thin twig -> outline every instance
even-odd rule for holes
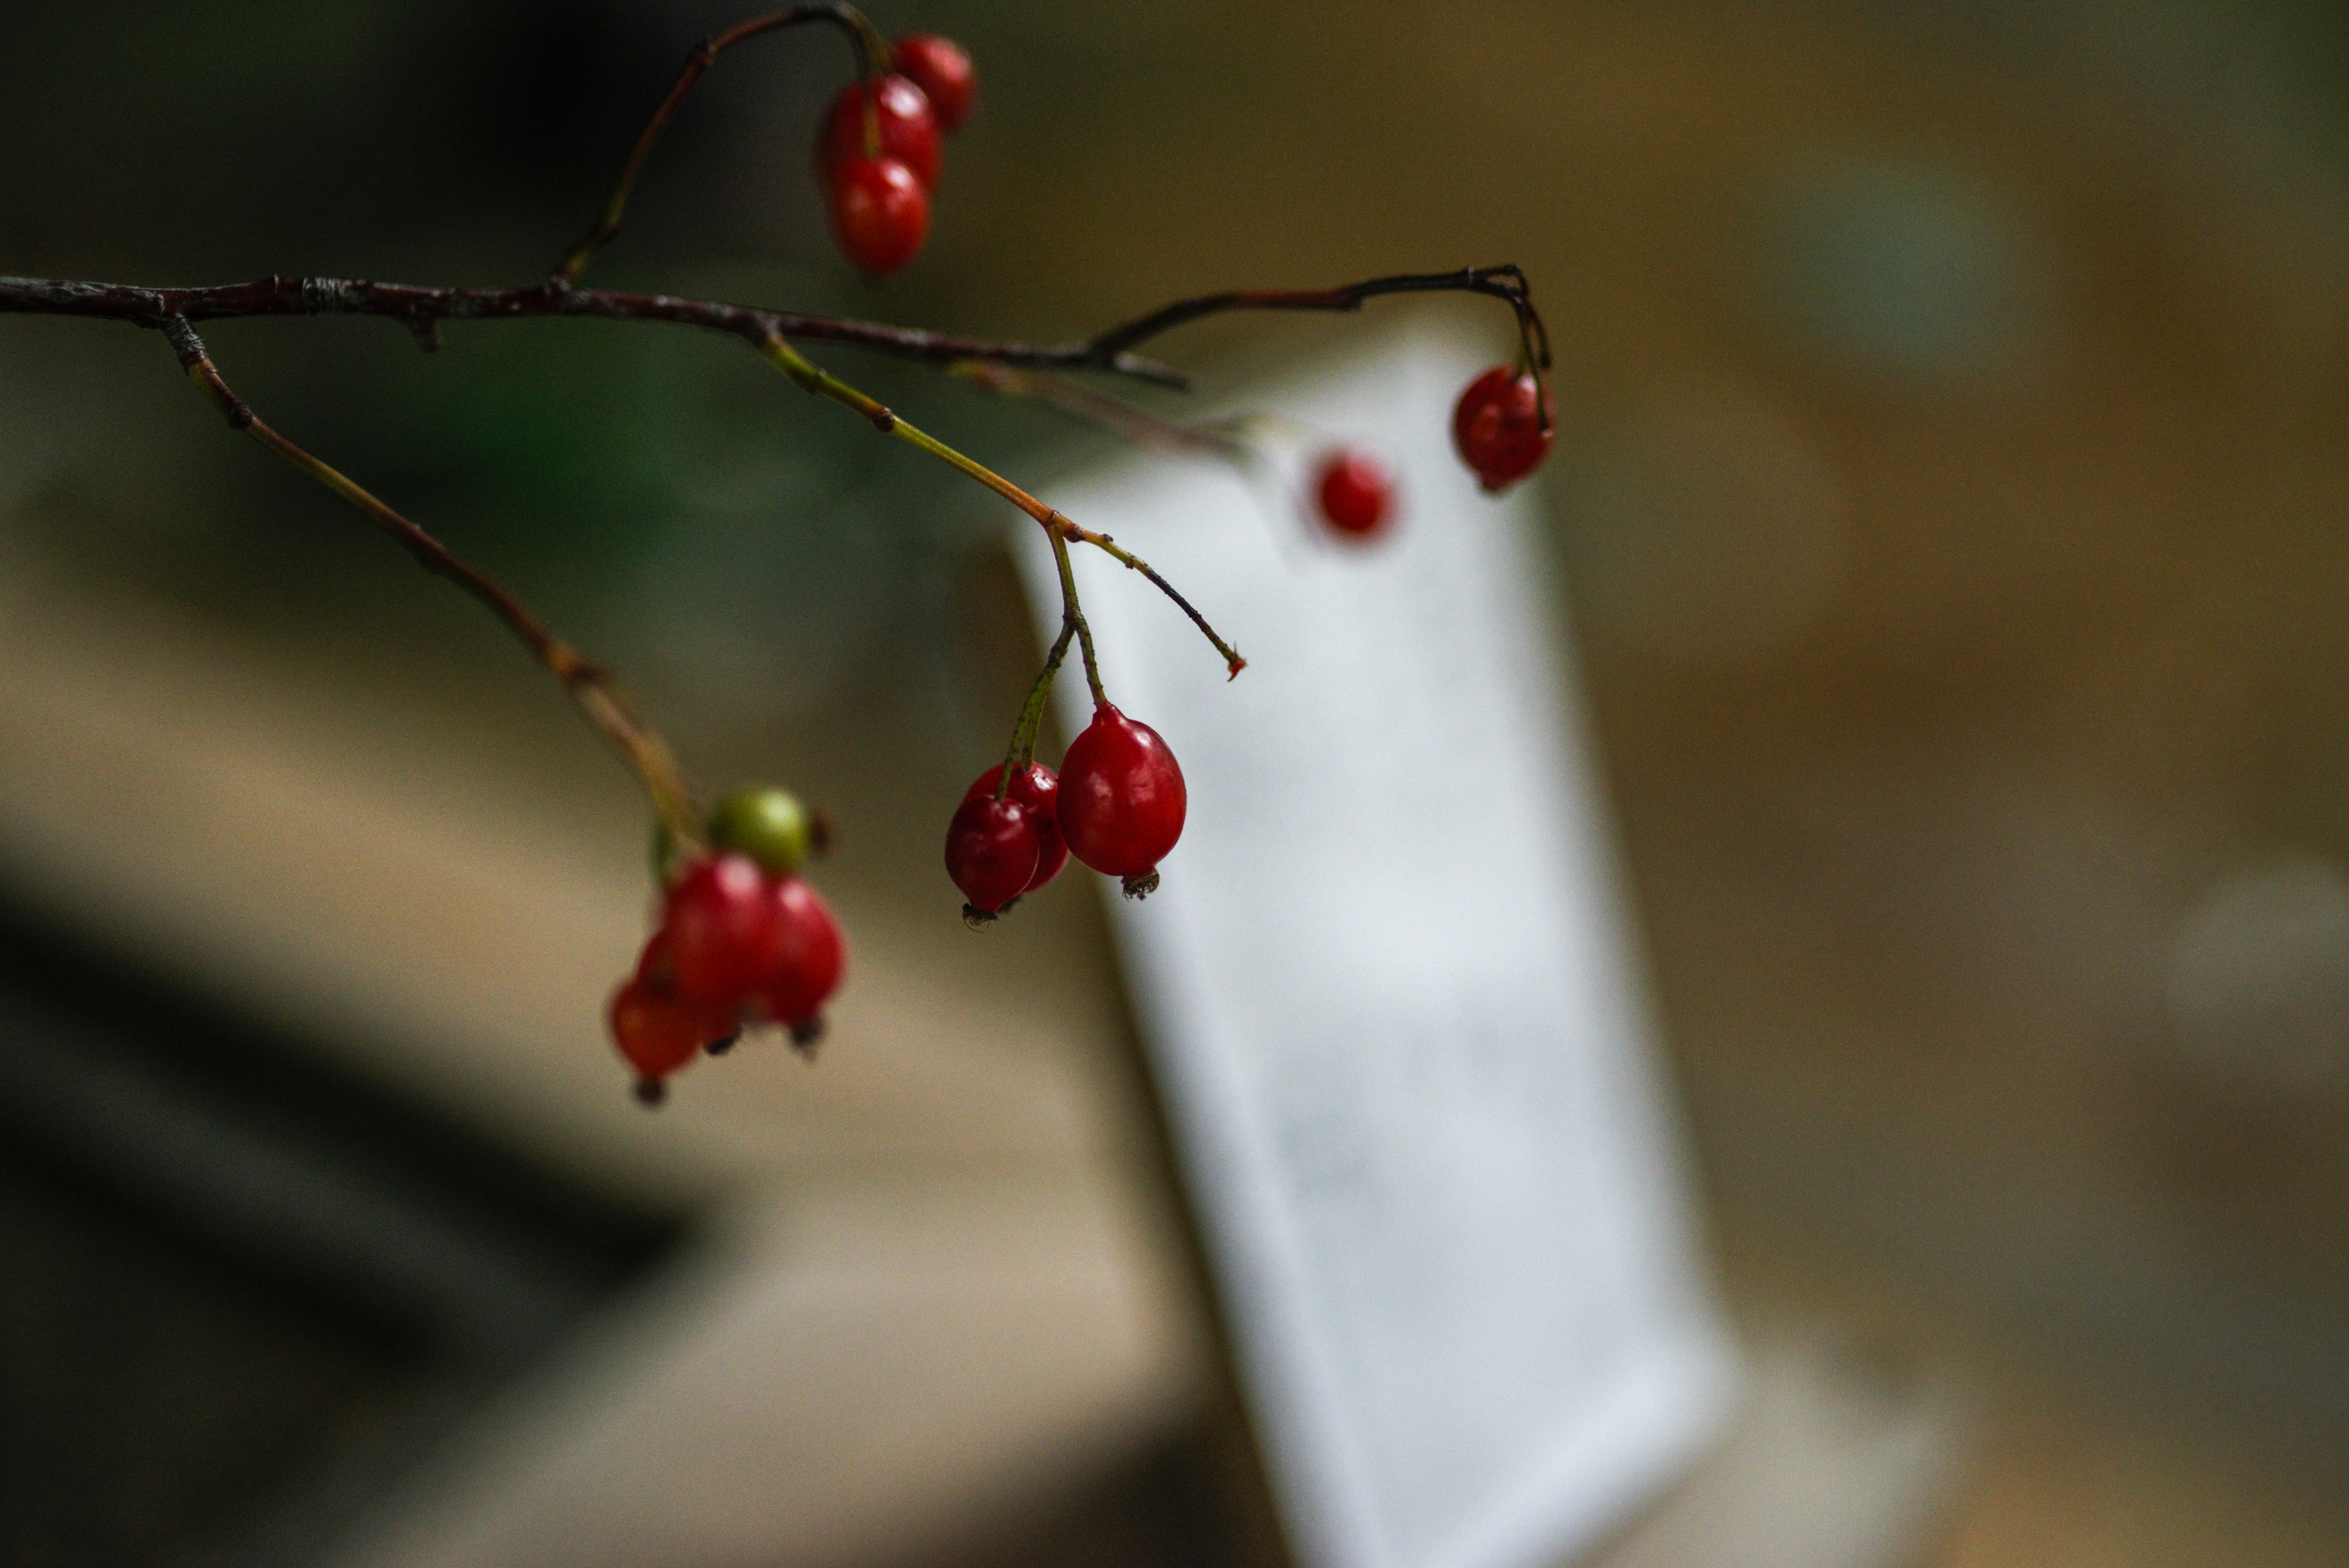
[[[1438,274],[1392,275],[1319,290],[1229,291],[1176,301],[1094,336],[1088,343],[1092,369],[1108,369],[1117,358],[1141,343],[1204,317],[1236,311],[1354,312],[1373,297],[1407,293],[1470,292],[1508,302],[1517,318],[1523,363],[1536,379],[1542,429],[1547,430],[1549,416],[1545,378],[1553,362],[1547,327],[1532,300],[1529,283],[1517,264],[1504,264]]]
[[[592,724],[605,737],[641,780],[665,828],[688,842],[699,834],[691,797],[665,740],[638,713],[610,674],[559,637],[507,590],[447,549],[432,535],[334,468],[306,452],[260,419],[224,381],[198,335],[183,318],[171,318],[160,327],[187,372],[233,430],[245,433],[360,511],[409,552],[428,571],[448,578],[495,613],[575,700]]]
[[[533,285],[508,289],[442,288],[341,278],[278,276],[212,287],[168,288],[0,275],[0,312],[94,317],[156,328],[172,316],[193,322],[268,316],[363,315],[396,319],[421,335],[441,322],[564,317],[667,322],[726,333],[757,344],[771,337],[844,343],[935,365],[973,360],[1044,369],[1102,371],[1184,389],[1191,384],[1186,372],[1132,352],[1134,345],[1207,316],[1242,310],[1352,311],[1370,299],[1400,293],[1468,292],[1502,299],[1516,311],[1529,363],[1539,371],[1551,363],[1547,332],[1518,267],[1513,265],[1371,278],[1326,290],[1232,292],[1177,301],[1084,340],[1054,344],[978,338],[861,319],[811,315],[705,299]]]
[[[1094,546],[1148,579],[1185,613],[1226,660],[1228,680],[1247,668],[1247,660],[1222,638],[1198,610],[1160,574],[1145,561],[1116,544],[1111,535],[1083,528],[1056,511],[1046,526],[1058,534]]]
[[[842,27],[849,34],[857,52],[860,77],[871,81],[887,59],[888,47],[863,14],[844,4],[809,4],[752,20],[703,39],[690,53],[673,85],[643,130],[621,170],[599,223],[577,243],[556,267],[550,281],[556,289],[571,287],[604,245],[618,234],[627,202],[650,153],[698,80],[725,51],[761,35],[812,22],[823,22]]]
[[[1402,293],[1464,292],[1484,295],[1508,302],[1517,316],[1532,357],[1545,369],[1551,363],[1547,337],[1523,273],[1514,263],[1494,266],[1464,268],[1452,273],[1385,275],[1325,289],[1229,291],[1175,301],[1096,335],[1087,341],[1098,365],[1104,365],[1121,352],[1180,326],[1208,316],[1237,311],[1357,312],[1371,298]]]

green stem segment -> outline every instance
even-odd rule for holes
[[[1078,604],[1072,565],[1064,535],[1053,531],[1050,535],[1062,592],[1065,620],[1073,625],[1078,639],[1082,664],[1096,709],[1109,706],[1109,701],[1099,670],[1096,651],[1092,633]]]
[[[243,432],[361,512],[410,553],[427,570],[449,579],[493,611],[567,691],[593,725],[638,776],[667,835],[688,844],[698,844],[701,825],[688,788],[665,740],[643,719],[609,673],[559,637],[509,592],[354,481],[295,444],[260,419],[224,382],[201,340],[183,318],[172,317],[161,327],[191,379],[234,430]]]
[[[1052,646],[1026,700],[1015,729],[996,791],[998,800],[1006,797],[1013,774],[1032,764],[1042,717],[1052,684],[1065,659],[1067,650],[1081,622],[1081,613],[1064,601],[1062,628]]]
[[[1138,556],[1116,545],[1110,535],[1085,529],[990,469],[906,421],[884,404],[813,363],[778,335],[770,335],[760,343],[761,353],[804,390],[829,398],[857,412],[881,431],[906,441],[990,489],[1032,517],[1047,533],[1061,558],[1064,597],[1068,604],[1075,603],[1074,579],[1066,566],[1065,541],[1073,538],[1100,549],[1146,577],[1181,608],[1223,657],[1231,678],[1246,667],[1246,660],[1166,579]],[[1078,633],[1097,699],[1102,701],[1090,630],[1079,618]]]

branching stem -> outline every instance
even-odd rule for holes
[[[779,336],[761,343],[761,353],[805,390],[828,397],[856,411],[882,432],[905,441],[990,489],[1034,519],[1053,540],[1055,550],[1065,556],[1064,541],[1073,538],[1100,549],[1146,577],[1184,611],[1225,659],[1229,675],[1236,677],[1247,662],[1185,597],[1144,561],[1115,544],[1111,535],[1085,529],[989,468],[911,424],[885,405],[809,360]],[[1090,631],[1080,624],[1080,635],[1090,673],[1092,664]],[[1064,574],[1064,589],[1073,599],[1073,582]]]
[[[639,716],[610,675],[556,636],[515,597],[391,507],[266,424],[224,383],[193,323],[276,316],[361,315],[401,322],[427,350],[438,347],[442,323],[561,317],[673,323],[746,340],[803,389],[831,399],[1008,499],[1046,530],[1061,583],[1063,625],[1015,727],[1009,763],[1031,761],[1044,703],[1073,636],[1097,706],[1107,703],[1092,633],[1080,606],[1068,543],[1087,543],[1143,575],[1183,609],[1237,675],[1246,661],[1157,571],[1106,535],[1086,529],[803,357],[787,338],[843,343],[949,368],[986,386],[1042,398],[1141,439],[1210,451],[1245,463],[1255,454],[1243,432],[1179,425],[1033,371],[1096,371],[1185,389],[1189,377],[1133,349],[1167,331],[1208,316],[1235,311],[1355,311],[1373,297],[1403,293],[1468,292],[1504,300],[1517,318],[1521,360],[1539,378],[1551,363],[1547,333],[1522,271],[1514,265],[1379,277],[1321,290],[1232,291],[1176,301],[1085,339],[1054,344],[979,339],[871,321],[807,315],[711,300],[579,288],[577,278],[620,230],[633,191],[655,148],[697,84],[724,52],[756,36],[806,23],[827,23],[849,33],[868,86],[886,68],[891,47],[852,5],[801,4],[708,37],[694,49],[624,161],[600,219],[541,284],[504,289],[442,288],[338,278],[276,276],[216,287],[171,288],[0,275],[0,312],[106,318],[162,332],[192,379],[229,422],[367,515],[432,572],[449,577],[500,618],[563,685],[642,781],[667,835],[689,846],[700,829],[691,798],[666,742]],[[877,95],[866,94],[866,151],[878,153]]]

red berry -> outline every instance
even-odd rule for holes
[[[1361,448],[1338,448],[1323,455],[1318,472],[1316,493],[1323,518],[1340,535],[1364,542],[1384,531],[1395,513],[1395,485],[1391,469],[1377,454]]]
[[[1533,374],[1495,366],[1480,376],[1464,390],[1454,414],[1453,433],[1459,454],[1487,491],[1498,491],[1532,472],[1543,460],[1551,445],[1556,418],[1554,399],[1538,390]]]
[[[1113,705],[1102,703],[1087,728],[1067,750],[1060,774],[1058,822],[1071,852],[1088,867],[1140,884],[1180,837],[1188,800],[1181,771],[1163,739],[1148,726],[1128,719]]]
[[[961,802],[949,823],[944,859],[951,878],[978,914],[991,916],[1026,889],[1039,868],[1040,841],[1030,809],[1017,800],[981,794]]]
[[[704,1016],[696,1008],[650,984],[640,976],[623,984],[610,1002],[609,1024],[619,1051],[645,1082],[656,1083],[687,1064],[712,1036],[706,1033]]]
[[[837,921],[813,888],[794,876],[772,880],[766,892],[772,917],[759,1002],[771,1021],[797,1027],[812,1020],[840,983],[844,966],[844,947]]]
[[[633,978],[635,982],[666,997],[677,997],[674,938],[666,925],[653,933],[643,949]],[[699,1016],[704,1041],[716,1040],[739,1029],[740,1022],[734,1005],[683,1002]]]
[[[975,100],[976,73],[968,54],[952,40],[934,34],[911,34],[895,40],[893,49],[893,67],[918,85],[927,96],[940,131],[951,135],[966,121]]]
[[[935,187],[940,170],[941,148],[940,122],[924,89],[905,75],[884,76],[874,99],[880,132],[879,156],[904,162],[926,192]],[[864,108],[869,95],[865,83],[856,81],[842,90],[828,110],[817,145],[816,167],[820,181],[828,186],[834,184],[851,164],[869,156]]]
[[[1007,795],[1027,808],[1039,843],[1039,866],[1022,891],[1032,891],[1046,885],[1061,871],[1068,857],[1068,847],[1057,823],[1059,779],[1050,767],[1031,762],[1025,769],[1015,774]],[[1003,769],[1000,764],[979,776],[966,794],[965,802],[993,797]]]
[[[762,958],[771,939],[772,912],[765,893],[765,877],[756,863],[744,856],[730,854],[697,860],[669,890],[663,923],[674,990],[678,999],[698,1006],[732,1010],[749,1000],[761,982]]]
[[[872,277],[885,277],[905,265],[921,247],[928,226],[928,201],[921,183],[903,161],[886,157],[877,160],[858,158],[842,166],[831,185],[829,205],[834,236],[850,263]]]

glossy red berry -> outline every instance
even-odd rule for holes
[[[842,89],[828,110],[817,145],[817,171],[823,184],[834,185],[850,165],[869,156],[864,108],[869,96],[876,107],[880,139],[879,156],[903,161],[926,192],[935,187],[941,166],[941,128],[931,102],[922,88],[905,75],[884,76],[874,97],[862,81]]]
[[[1131,893],[1147,892],[1157,864],[1180,837],[1188,801],[1181,770],[1163,739],[1150,727],[1129,719],[1112,704],[1099,704],[1092,722],[1067,750],[1060,774],[1058,821],[1071,854],[1092,869],[1125,878]]]
[[[1028,888],[1039,867],[1040,839],[1030,809],[1016,800],[983,794],[961,802],[949,823],[944,858],[948,874],[978,916],[992,916]]]
[[[771,940],[771,909],[766,896],[766,877],[758,865],[744,855],[728,854],[696,861],[668,891],[663,925],[675,995],[688,1003],[705,1008],[735,1009],[749,1000],[761,981],[764,956]]]
[[[703,1014],[690,1004],[661,990],[639,975],[624,983],[613,997],[609,1012],[610,1028],[618,1049],[638,1075],[640,1085],[655,1085],[690,1061],[709,1039]]]
[[[1384,532],[1396,513],[1395,478],[1387,463],[1374,452],[1357,447],[1333,449],[1323,456],[1317,470],[1315,493],[1322,518],[1339,535],[1364,543]]]
[[[933,34],[913,34],[898,38],[893,47],[894,69],[914,81],[924,90],[935,113],[939,130],[951,136],[967,119],[975,100],[976,73],[968,53],[950,39]]]
[[[920,250],[928,226],[928,202],[923,187],[903,161],[886,157],[877,160],[858,158],[843,166],[833,182],[829,194],[830,217],[836,240],[850,263],[870,276],[882,278],[900,269]]]
[[[769,1020],[796,1028],[810,1023],[840,983],[844,969],[844,946],[836,919],[812,887],[794,877],[771,880],[766,891],[771,919],[758,1003]]]
[[[1459,454],[1487,491],[1497,491],[1530,473],[1543,460],[1551,445],[1555,424],[1555,401],[1538,389],[1531,373],[1496,366],[1482,374],[1464,389],[1454,412],[1453,433]]]
[[[1015,774],[1007,796],[1028,808],[1039,844],[1038,866],[1022,891],[1034,891],[1050,882],[1061,870],[1068,857],[1068,847],[1057,822],[1059,779],[1052,770],[1042,763],[1032,763]],[[993,797],[1003,770],[999,763],[976,780],[966,794],[965,802]]]

